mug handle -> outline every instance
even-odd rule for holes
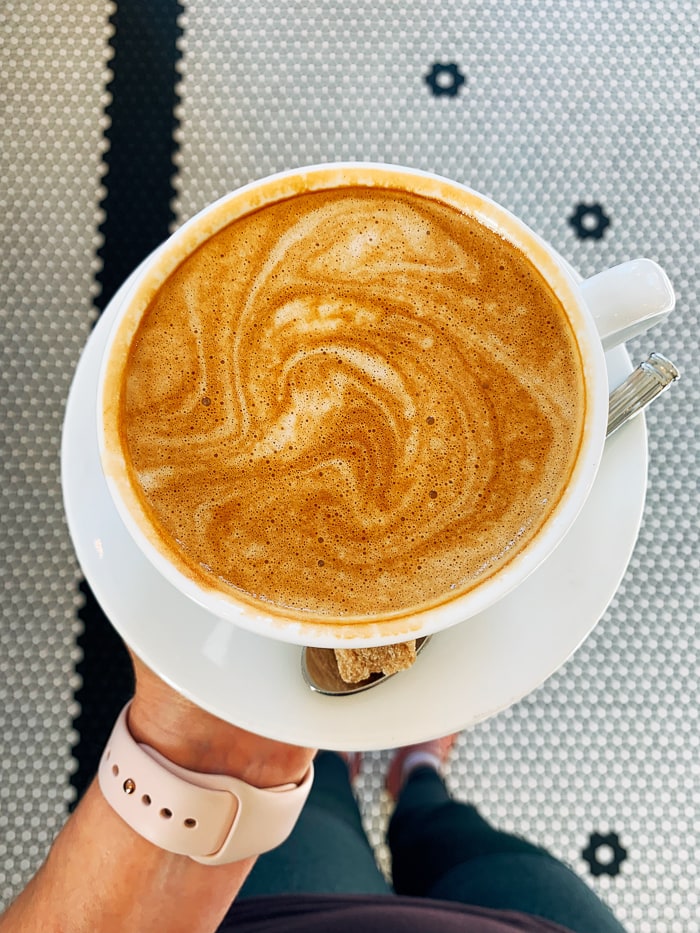
[[[641,258],[626,262],[601,272],[582,282],[580,286],[585,300],[592,314],[601,338],[604,350],[608,350],[645,331],[665,318],[675,307],[675,297],[672,286],[664,270],[655,262],[649,259]]]

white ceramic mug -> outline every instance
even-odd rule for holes
[[[358,647],[391,643],[433,633],[463,621],[490,606],[515,588],[554,550],[570,528],[590,492],[603,454],[608,411],[608,384],[604,350],[623,342],[663,319],[674,308],[674,293],[664,271],[649,259],[635,259],[579,283],[566,262],[552,248],[513,215],[489,199],[453,181],[413,169],[366,163],[339,163],[296,169],[251,183],[215,202],[187,222],[141,266],[119,309],[107,343],[99,381],[97,411],[100,454],[107,483],[117,509],[133,539],[152,564],[173,586],[216,616],[262,635],[303,645]],[[184,258],[223,226],[259,207],[302,192],[364,184],[404,189],[446,203],[472,215],[519,248],[545,279],[565,308],[582,354],[587,403],[582,444],[564,495],[534,539],[493,576],[466,592],[445,601],[390,618],[332,619],[285,618],[281,611],[268,611],[264,604],[236,599],[232,592],[205,587],[178,570],[153,528],[130,479],[123,454],[117,442],[115,400],[120,384],[123,360],[143,313],[157,290]]]

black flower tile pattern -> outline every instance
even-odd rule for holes
[[[434,63],[430,71],[425,77],[426,82],[435,96],[443,96],[454,97],[458,94],[460,89],[465,83],[466,79],[456,63]]]
[[[596,832],[590,835],[588,846],[582,851],[582,856],[588,865],[593,876],[608,875],[613,877],[618,875],[622,864],[627,859],[627,851],[620,843],[618,835],[612,832],[603,835]]]
[[[569,222],[576,232],[577,236],[582,239],[593,239],[598,240],[602,239],[606,230],[610,225],[611,221],[600,204],[596,203],[591,204],[579,203],[573,215],[569,218]]]

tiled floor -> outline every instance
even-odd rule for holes
[[[657,348],[675,361],[685,376],[649,414],[649,488],[639,541],[618,593],[591,636],[568,663],[528,698],[462,735],[449,778],[457,794],[477,802],[492,820],[548,846],[590,881],[634,933],[698,933],[698,699],[698,392],[693,366],[698,354],[698,279],[692,264],[698,253],[697,66],[700,17],[694,0],[538,2],[289,3],[283,18],[276,3],[190,0],[177,22],[178,4],[165,0],[151,4],[67,1],[61,5],[6,3],[0,18],[0,186],[2,361],[2,619],[0,623],[0,906],[21,888],[42,857],[91,767],[115,705],[128,688],[119,654],[93,601],[79,591],[80,576],[63,515],[59,468],[62,414],[74,367],[97,312],[117,282],[167,230],[228,189],[279,168],[334,159],[375,159],[435,170],[482,190],[520,215],[585,275],[638,255],[650,255],[666,267],[679,295],[673,319],[629,347],[634,360]],[[386,753],[367,755],[359,786],[368,828],[379,849],[386,811],[381,789]],[[130,155],[145,150],[144,173],[128,174]],[[177,63],[177,128],[170,125]],[[168,178],[174,137],[176,172]],[[119,50],[110,74],[110,43]]]

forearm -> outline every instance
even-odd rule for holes
[[[215,868],[160,849],[138,835],[109,807],[95,780],[57,838],[43,867],[0,920],[0,933],[140,933],[209,933],[215,931],[254,863],[253,858]],[[128,727],[135,740],[150,746],[174,763],[190,770],[234,776],[260,788],[300,782],[308,770],[314,751],[269,740],[237,728],[206,713],[178,695],[136,660],[137,688],[129,713]]]
[[[215,930],[253,865],[254,859],[216,867],[202,865],[184,856],[174,855],[152,845],[129,828],[104,800],[97,784],[93,782],[77,809],[55,841],[47,860],[30,884],[0,920],[0,933],[84,933],[145,933],[160,929],[169,933],[208,933]]]

